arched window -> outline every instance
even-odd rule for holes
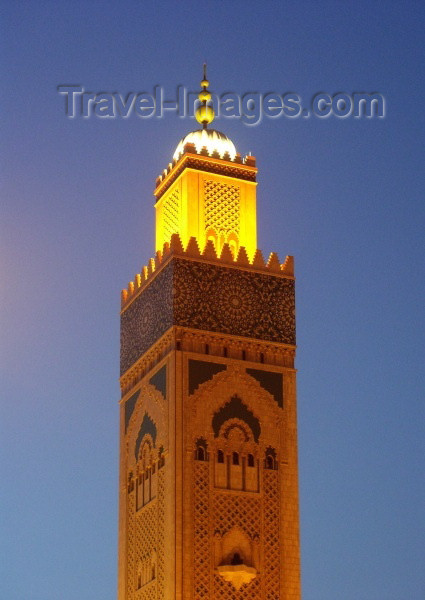
[[[207,451],[207,444],[205,439],[201,438],[199,438],[196,442],[195,459],[199,461],[206,461],[208,460]]]
[[[161,469],[165,464],[165,453],[164,448],[162,445],[159,449],[158,458],[158,469]]]
[[[224,454],[222,450],[218,450],[217,455],[217,462],[220,463],[224,463]]]
[[[239,453],[237,452],[233,452],[232,455],[232,464],[235,465],[239,465]]]
[[[248,454],[248,458],[247,461],[248,467],[254,467],[255,465],[254,460],[254,456],[252,454]]]
[[[277,470],[277,464],[278,466],[276,452],[273,447],[268,447],[266,451],[265,462],[265,468],[271,470]]]

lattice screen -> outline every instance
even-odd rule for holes
[[[136,584],[137,570],[137,561],[135,551],[135,541],[137,537],[135,523],[135,502],[136,494],[134,490],[128,496],[128,525],[127,556],[127,594],[129,600],[134,600],[134,592]]]
[[[194,493],[194,528],[195,532],[194,541],[194,598],[197,600],[210,599],[210,580],[211,558],[212,551],[210,529],[209,490],[209,462],[196,461],[194,467],[195,486]]]
[[[264,506],[264,574],[265,582],[266,600],[276,600],[279,596],[280,565],[279,552],[279,496],[278,471],[272,470],[264,470],[264,496],[263,500]]]
[[[260,536],[261,530],[261,499],[242,494],[235,495],[224,492],[215,492],[213,508],[214,514],[214,526],[223,534],[235,527],[239,527],[245,531],[250,537]],[[261,600],[261,572],[248,586],[244,586],[238,591],[228,582],[218,575],[215,576],[214,583],[214,600]]]
[[[135,597],[136,600],[157,600],[157,598],[156,581],[152,581],[152,582],[146,585],[142,588],[136,592]]]
[[[261,505],[260,498],[249,496],[242,493],[237,495],[231,494],[224,492],[216,492],[214,495],[214,521],[215,527],[224,533],[232,529],[233,527],[238,526],[246,532],[251,537],[260,534],[261,520]]]
[[[165,491],[164,468],[158,470],[158,497],[137,511],[135,506],[136,492],[131,492],[128,496],[128,513],[127,576],[127,600],[164,600],[164,545],[165,535],[164,531],[165,513]],[[155,552],[157,556],[157,574],[155,579],[137,590],[137,565]]]
[[[214,181],[204,181],[205,226],[207,231],[211,228],[215,229],[217,233],[222,231],[226,233],[232,231],[239,235],[240,223],[240,190],[238,187]]]
[[[172,234],[179,233],[180,215],[181,205],[180,198],[180,194],[178,189],[175,189],[166,199],[163,206],[163,219],[164,241],[169,242]]]
[[[164,600],[165,596],[165,584],[164,586],[165,570],[164,558],[165,552],[165,467],[158,470],[158,493],[157,497],[158,515],[157,566],[157,586],[158,594],[157,596],[158,600]]]
[[[157,501],[153,501],[142,509],[136,512],[135,509],[135,491],[129,495],[128,518],[129,516],[128,535],[128,579],[127,583],[128,595],[129,600],[134,598],[146,600],[156,599],[156,586],[154,582],[145,586],[136,592],[137,574],[137,566],[139,562],[144,560],[148,557],[156,550],[157,544],[157,536],[158,518]]]

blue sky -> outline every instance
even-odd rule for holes
[[[259,167],[258,208],[259,245],[265,253],[295,254],[297,282],[298,398],[303,588],[303,600],[419,600],[425,597],[424,557],[424,264],[423,143],[424,133],[423,32],[424,10],[422,2],[387,2],[126,2],[2,2],[2,77],[1,362],[2,396],[1,434],[2,510],[0,597],[9,600],[110,600],[116,595],[119,303],[120,291],[154,252],[153,188],[156,177],[169,162],[179,139],[196,125],[169,112],[164,118],[67,119],[57,85],[74,83],[94,92],[149,92],[159,84],[172,96],[178,84],[197,91],[204,59],[213,92],[297,92],[307,104],[316,92],[379,92],[387,98],[385,119],[289,118],[266,119],[253,128],[236,119],[219,119],[214,126],[228,135],[242,154],[252,151]]]

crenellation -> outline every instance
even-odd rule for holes
[[[192,257],[200,257],[201,255],[199,248],[198,242],[194,236],[191,236],[189,240],[188,244],[186,248],[186,255]]]
[[[228,243],[223,244],[222,250],[218,258],[213,240],[208,240],[201,254],[197,238],[191,236],[185,250],[178,233],[171,235],[170,243],[165,243],[162,251],[157,251],[154,258],[149,259],[147,266],[143,266],[140,273],[136,274],[133,281],[129,282],[127,289],[122,291],[121,298],[121,305],[123,309],[147,283],[151,280],[153,275],[162,267],[171,255],[183,256],[194,259],[203,259],[217,263],[245,267],[281,275],[290,278],[294,278],[294,262],[292,256],[287,256],[284,263],[280,263],[278,255],[274,251],[270,253],[267,264],[264,259],[261,250],[257,249],[251,263],[244,247],[240,246],[237,256],[234,255]]]
[[[294,257],[290,255],[287,255],[285,261],[281,266],[281,271],[286,275],[292,277],[294,277]]]
[[[255,267],[260,268],[262,269],[266,267],[266,266],[262,253],[260,249],[257,249],[255,253],[254,258],[252,264]]]
[[[236,260],[236,264],[240,266],[249,266],[250,264],[248,255],[244,246],[241,246],[238,253]]]
[[[170,253],[176,254],[179,255],[183,255],[184,251],[182,243],[180,237],[178,233],[176,233],[171,236],[170,245]]]
[[[225,243],[223,246],[222,251],[220,256],[220,260],[225,263],[234,263],[235,259],[235,258],[232,252],[228,243]]]
[[[195,144],[188,142],[190,143],[186,143],[180,156],[167,165],[167,167],[156,179],[156,189],[158,189],[174,170],[176,170],[175,177],[179,173],[180,169],[183,165],[184,161],[194,155],[198,157],[212,158],[220,170],[220,164],[224,170],[226,168],[226,164],[230,163],[238,168],[249,169],[255,176],[256,168],[256,158],[251,155],[247,155],[243,158],[240,153],[236,153],[233,160],[228,151],[224,153],[222,158],[216,150],[215,150],[210,153],[207,147],[203,146],[198,153]]]
[[[271,252],[266,266],[270,271],[275,272],[279,272],[281,271],[281,267],[279,259],[277,253],[273,252]]]
[[[217,260],[217,254],[215,248],[215,246],[212,240],[207,240],[204,250],[202,254],[202,257],[213,261]]]

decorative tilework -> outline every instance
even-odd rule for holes
[[[266,274],[211,264],[201,260],[189,260],[173,257],[142,292],[134,300],[122,314],[121,325],[121,375],[169,328],[174,325],[288,344],[295,345],[295,313],[294,280],[271,274]]]
[[[143,354],[147,351],[150,347],[173,323],[173,264],[169,263],[152,282],[121,315],[121,334],[120,355],[121,375]]]

